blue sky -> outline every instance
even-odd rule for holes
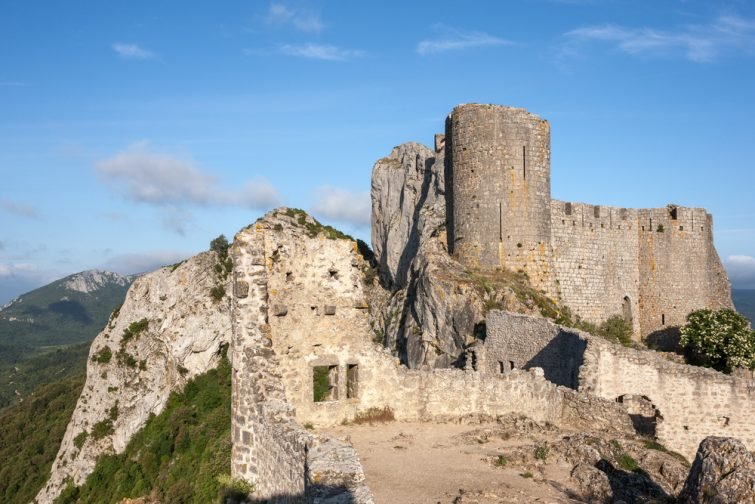
[[[131,273],[170,263],[207,248],[209,241],[220,233],[230,236],[279,203],[309,209],[320,219],[363,238],[368,238],[370,172],[374,161],[405,140],[429,144],[454,104],[485,102],[524,107],[552,122],[552,195],[558,199],[632,207],[657,207],[672,203],[705,207],[714,215],[716,244],[736,287],[755,287],[755,174],[752,147],[755,136],[755,2],[743,1],[605,0],[433,2],[273,1],[178,2],[4,1],[0,18],[0,302],[61,276],[95,267]]]

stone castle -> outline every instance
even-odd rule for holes
[[[632,320],[636,334],[647,334],[681,322],[689,309],[731,305],[728,283],[712,244],[710,215],[699,209],[628,210],[559,202],[550,200],[548,124],[523,110],[484,105],[461,105],[449,116],[445,137],[437,137],[435,152],[418,144],[404,144],[376,163],[372,177],[374,258],[361,244],[322,225],[298,209],[277,208],[236,234],[229,252],[234,270],[226,279],[219,272],[214,251],[136,279],[121,309],[91,345],[86,384],[67,429],[49,481],[37,498],[40,504],[51,502],[69,482],[81,486],[102,453],[120,453],[152,414],[160,413],[173,390],[180,390],[189,379],[215,366],[225,346],[232,365],[232,476],[254,483],[256,499],[273,502],[374,502],[355,448],[321,431],[369,411],[388,408],[398,421],[439,422],[497,418],[510,413],[582,432],[598,431],[618,436],[645,434],[690,458],[706,435],[734,436],[755,448],[755,380],[668,361],[656,352],[628,348],[552,323],[535,310],[539,288],[591,321],[622,313]],[[493,293],[474,279],[497,269],[525,271],[536,290]],[[137,370],[93,358],[112,345],[145,364]],[[115,405],[119,411],[111,435],[75,441],[108,416]],[[146,318],[149,329],[138,338],[123,339],[129,324]],[[221,284],[228,294],[219,302],[207,294]]]
[[[632,322],[635,338],[644,337],[686,323],[686,315],[697,308],[733,308],[728,279],[713,244],[712,217],[703,208],[687,208],[674,205],[653,209],[628,209],[553,200],[550,195],[550,128],[548,122],[522,109],[491,105],[467,104],[457,106],[447,119],[445,137],[436,136],[436,151],[445,143],[446,197],[449,251],[465,265],[477,269],[507,268],[526,272],[532,284],[569,307],[583,319],[598,323],[614,315],[621,315]]]

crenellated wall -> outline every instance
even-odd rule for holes
[[[598,324],[615,315],[620,315],[631,321],[635,339],[675,335],[690,312],[702,308],[733,308],[728,279],[713,244],[712,218],[704,209],[670,206],[656,209],[630,209],[550,200],[550,129],[547,122],[525,110],[494,105],[466,104],[455,107],[446,122],[445,155],[446,202],[449,252],[467,267],[483,272],[499,268],[526,272],[532,285],[570,308],[583,319]]]

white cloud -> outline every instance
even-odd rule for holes
[[[680,55],[693,62],[713,62],[724,52],[741,50],[750,53],[755,47],[755,20],[730,15],[721,16],[706,24],[688,25],[675,30],[661,30],[645,27],[634,28],[608,24],[607,25],[583,27],[564,33],[567,41],[561,52],[572,55],[578,53],[576,46],[590,42],[599,42],[612,44],[625,53],[632,55],[663,56],[671,57]]]
[[[296,30],[309,33],[319,33],[323,30],[324,25],[319,16],[315,13],[308,10],[292,8],[282,3],[274,2],[270,4],[265,20],[269,25],[292,25]]]
[[[164,266],[177,263],[193,255],[186,252],[164,251],[153,251],[142,253],[119,254],[112,257],[99,266],[100,269],[104,269],[126,275],[150,272]]]
[[[200,170],[191,160],[179,158],[173,155],[151,151],[148,142],[138,142],[112,157],[96,163],[96,170],[107,184],[130,199],[148,204],[173,206],[192,205],[236,206],[257,209],[265,209],[275,206],[280,202],[277,191],[268,181],[260,179],[250,182],[240,190],[227,189],[220,186],[217,176]]]
[[[330,219],[350,224],[358,228],[362,228],[369,227],[371,222],[371,201],[369,191],[359,192],[354,192],[340,188],[329,186],[323,186],[315,190],[315,201],[312,208],[315,214]]]
[[[723,262],[733,286],[741,288],[755,288],[755,258],[747,255],[731,255]]]
[[[417,54],[424,55],[439,53],[449,51],[491,46],[512,45],[513,42],[481,32],[462,32],[438,25],[436,28],[443,32],[442,38],[420,41],[417,47]]]
[[[17,216],[29,218],[39,218],[39,211],[33,206],[25,203],[19,203],[4,199],[0,199],[0,210]]]
[[[149,50],[142,48],[135,44],[114,43],[112,46],[113,50],[122,58],[127,59],[132,59],[141,60],[152,59],[156,57],[155,53]]]
[[[331,45],[323,45],[310,43],[304,44],[287,44],[281,45],[279,49],[280,53],[285,55],[305,58],[332,61],[346,61],[361,57],[365,54],[364,51],[358,50],[341,48]]]

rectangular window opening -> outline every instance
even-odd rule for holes
[[[526,160],[526,146],[523,146],[523,178],[526,179],[526,171],[527,167]]]
[[[313,398],[314,402],[318,402],[333,401],[338,399],[338,365],[331,365],[329,366],[317,366],[313,367]]]
[[[509,361],[510,368],[508,369],[512,370],[516,369],[514,361]]]
[[[504,374],[506,371],[506,366],[503,360],[498,362],[499,366],[499,372],[500,374]]]
[[[349,364],[347,367],[347,374],[346,395],[347,399],[352,399],[357,398],[358,390],[358,364]]]
[[[662,314],[662,325],[665,325],[665,314]]]

